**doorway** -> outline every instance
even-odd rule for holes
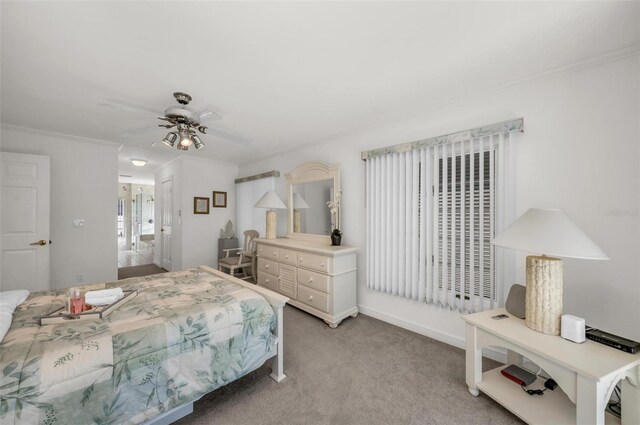
[[[117,230],[118,244],[118,268],[154,264],[155,234],[154,212],[155,208],[155,186],[130,183],[119,183],[118,216],[118,226]]]

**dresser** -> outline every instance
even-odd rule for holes
[[[356,260],[357,248],[350,246],[333,246],[323,243],[286,238],[256,239],[258,264],[257,279],[258,285],[268,288],[290,298],[289,304],[323,319],[332,328],[336,328],[341,321],[348,316],[356,317],[358,313],[356,304],[357,264]]]

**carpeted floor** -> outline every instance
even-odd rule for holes
[[[166,273],[166,270],[153,264],[144,265],[118,268],[118,280],[134,277],[138,277],[162,273]]]
[[[284,359],[286,379],[279,385],[269,377],[270,361],[256,371],[207,395],[194,404],[194,412],[176,423],[183,425],[213,424],[227,425],[271,424],[276,425],[305,424],[317,425],[466,424],[521,424],[520,420],[486,396],[473,397],[468,393],[464,377],[465,351],[363,315],[343,321],[337,329],[330,329],[323,321],[287,305],[285,309],[285,354]],[[485,359],[485,368],[495,368],[495,362]]]

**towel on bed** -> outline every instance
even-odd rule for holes
[[[85,297],[85,303],[92,305],[108,305],[113,303],[124,297],[124,294],[122,288],[113,288],[109,289],[90,291],[86,292]]]

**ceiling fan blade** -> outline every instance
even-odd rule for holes
[[[210,110],[205,110],[201,111],[195,112],[193,114],[193,118],[197,121],[201,123],[207,121],[213,121],[220,120],[222,117],[218,114]]]
[[[120,138],[127,138],[136,136],[150,132],[158,128],[154,124],[154,126],[150,126],[126,131],[120,134]]]
[[[98,105],[112,108],[123,111],[137,113],[149,114],[158,115],[159,111],[149,108],[142,106],[135,105],[120,101],[111,99],[106,99]]]
[[[229,141],[238,144],[247,146],[251,144],[250,141],[241,137],[230,134],[220,130],[218,130],[207,126],[206,133]]]

